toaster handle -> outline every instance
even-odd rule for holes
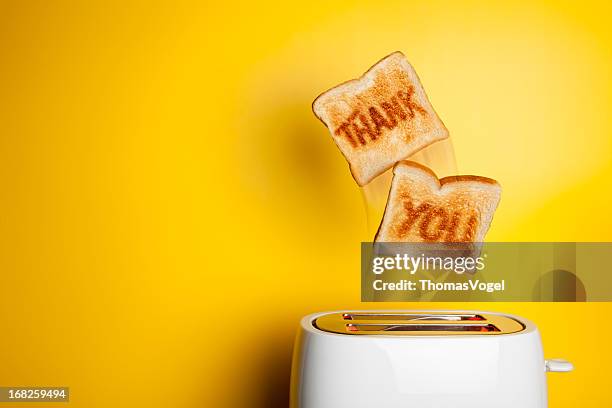
[[[545,360],[545,366],[547,372],[569,372],[573,371],[574,367],[572,363],[568,361],[561,359],[551,359],[549,360]]]

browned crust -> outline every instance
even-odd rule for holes
[[[437,180],[438,180],[438,178],[434,171],[429,168],[426,166],[416,162],[407,160],[401,160],[395,164],[394,169],[395,171],[395,167],[397,167],[401,165],[407,166],[419,169],[428,173],[432,176]]]
[[[497,181],[493,179],[481,176],[471,175],[459,175],[455,176],[448,176],[443,178],[439,180],[440,185],[451,184],[449,183],[469,181],[484,183],[484,184],[499,185]]]
[[[405,58],[405,55],[400,51],[395,51],[391,53],[380,59],[374,64],[366,71],[362,75],[357,78],[351,79],[343,82],[337,85],[332,87],[321,93],[314,99],[311,105],[311,108],[316,117],[323,122],[326,127],[328,126],[323,121],[317,114],[314,108],[314,105],[318,99],[327,93],[337,88],[350,83],[357,82],[361,81],[373,68],[386,59],[392,55],[399,54]]]
[[[488,177],[472,175],[461,175],[449,176],[438,179],[437,175],[429,168],[419,163],[412,161],[404,160],[399,162],[394,166],[399,166],[400,164],[419,169],[428,173],[434,177],[438,182],[440,186],[457,182],[471,182],[469,181],[477,182],[494,185],[500,185],[497,181]]]

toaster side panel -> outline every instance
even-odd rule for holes
[[[299,365],[299,385],[294,386],[293,408],[353,408],[357,407],[406,408],[446,408],[450,406],[457,408],[515,408],[546,408],[546,388],[543,356],[539,335],[535,330],[514,335],[504,336],[452,337],[414,337],[346,336],[308,331],[302,332]]]

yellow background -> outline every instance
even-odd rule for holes
[[[65,385],[71,388],[74,407],[282,407],[286,405],[292,340],[300,317],[310,312],[343,308],[392,307],[481,308],[525,315],[540,326],[547,357],[565,357],[576,363],[575,373],[549,376],[551,407],[601,407],[609,404],[611,304],[362,304],[359,300],[359,241],[370,239],[361,194],[325,128],[312,115],[309,104],[320,91],[358,75],[389,52],[403,50],[416,69],[432,102],[453,136],[459,171],[498,178],[505,190],[488,237],[489,241],[612,241],[611,201],[612,151],[610,112],[612,57],[611,9],[603,2],[372,2],[188,2],[0,2],[0,172],[1,182],[0,385]]]

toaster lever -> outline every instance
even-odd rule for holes
[[[562,359],[552,359],[550,360],[545,360],[545,366],[547,372],[569,372],[573,371],[574,367],[572,363]]]

